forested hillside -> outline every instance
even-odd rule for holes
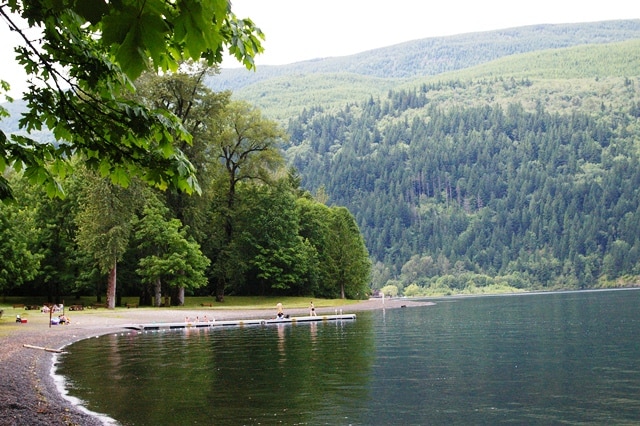
[[[232,93],[203,91],[201,118],[187,122],[200,132],[193,147],[183,147],[200,174],[204,197],[192,198],[167,193],[165,202],[202,249],[209,262],[206,285],[193,291],[219,292],[226,289],[236,294],[309,294],[328,297],[364,297],[367,251],[374,262],[371,287],[412,295],[528,289],[586,288],[635,284],[640,272],[640,20],[556,26],[546,25],[488,33],[418,41],[349,57],[299,64],[268,75],[257,73],[258,82]],[[52,292],[98,288],[105,272],[90,269],[89,248],[77,245],[78,218],[69,213],[88,184],[72,179],[78,190],[61,207],[35,193],[30,208],[17,207],[0,211],[0,228],[11,232],[0,249],[6,258],[24,263],[17,275],[0,280],[0,290],[20,286]],[[245,102],[230,101],[229,97],[247,99],[268,117],[269,128],[284,124],[290,139],[278,137],[263,165],[285,160],[292,169],[270,169],[270,177],[235,187],[233,154],[227,157],[226,137],[240,130],[233,126],[214,137],[197,126],[220,130],[233,121],[264,122]],[[136,264],[118,266],[130,286],[124,292],[138,292],[150,299],[149,277],[139,278]],[[18,106],[1,124],[7,133],[15,132]],[[225,99],[220,118],[204,107],[219,97]],[[345,290],[341,272],[348,270],[358,279]],[[150,249],[140,242],[127,257],[133,259]],[[62,236],[44,230],[64,230],[66,221],[72,222]],[[68,266],[56,257],[67,250]],[[78,265],[88,272],[76,279]],[[157,221],[156,231],[171,228]],[[176,76],[176,84],[193,76]],[[164,291],[175,291],[179,284],[171,284]],[[141,208],[128,201],[129,210]],[[155,208],[155,195],[147,201]],[[41,220],[46,226],[31,226]],[[181,99],[168,107],[184,104]]]
[[[510,69],[503,60],[497,69],[509,78],[493,73],[468,71],[464,79],[443,76],[412,88],[388,91],[387,95],[345,105],[339,112],[324,112],[322,107],[310,108],[289,123],[291,140],[286,153],[303,178],[303,186],[315,190],[323,187],[333,203],[346,206],[354,213],[376,266],[373,285],[376,289],[390,283],[409,294],[455,291],[474,291],[492,285],[531,289],[550,288],[579,288],[611,285],[618,279],[632,283],[640,273],[640,167],[637,159],[640,139],[640,78],[639,42],[628,42],[593,50],[591,66],[585,77],[583,62],[572,60],[588,53],[574,49],[546,52],[532,61],[529,55],[512,59]],[[537,78],[514,78],[521,68]],[[549,55],[556,60],[557,67],[547,67]]]
[[[515,55],[532,52],[583,45],[604,44],[640,38],[640,20],[629,20],[557,25],[539,25],[460,35],[422,39],[344,57],[326,58],[280,66],[261,66],[254,72],[238,69],[223,69],[220,74],[210,79],[207,84],[215,90],[232,90],[236,98],[246,100],[257,106],[270,118],[285,121],[311,104],[320,103],[324,106],[342,106],[345,102],[360,98],[363,92],[376,96],[413,79],[465,69]]]
[[[258,82],[275,78],[309,74],[333,74],[344,73],[383,78],[404,78],[417,76],[434,75],[470,67],[506,56],[535,51],[589,44],[608,43],[640,38],[640,20],[621,20],[587,23],[525,26],[500,30],[421,39],[343,57],[322,58],[280,66],[260,66],[255,72],[249,73],[239,68],[223,69],[220,75],[210,80],[209,85],[215,90],[230,90],[235,91]]]

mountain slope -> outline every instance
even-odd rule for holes
[[[619,20],[588,23],[527,26],[494,31],[464,34],[452,36],[421,39],[347,56],[318,59],[279,66],[261,66],[253,73],[241,68],[223,69],[220,75],[213,77],[208,84],[215,90],[237,90],[259,82],[285,76],[313,74],[339,74],[346,73],[374,77],[395,79],[438,74],[470,67],[506,56],[534,51],[588,44],[609,43],[631,39],[640,38],[640,20]]]
[[[322,188],[332,203],[347,206],[356,217],[373,259],[377,261],[376,289],[394,277],[398,285],[459,291],[499,283],[521,288],[575,288],[608,285],[617,279],[632,283],[640,274],[640,111],[640,39],[605,45],[582,46],[517,55],[457,72],[413,80],[379,98],[371,97],[337,109],[309,108],[290,121],[287,157],[299,172],[304,186],[312,191]]]
[[[284,123],[307,108],[320,105],[326,108],[340,108],[348,102],[360,101],[370,96],[384,96],[388,90],[399,87],[415,86],[430,76],[439,75],[444,72],[463,69],[521,53],[586,44],[599,44],[632,39],[640,39],[640,20],[621,20],[589,23],[529,26],[488,32],[464,34],[454,36],[422,39],[344,57],[319,59],[282,66],[260,66],[255,73],[242,69],[223,69],[220,74],[209,79],[207,83],[213,90],[233,90],[235,98],[249,101],[261,109],[266,116]],[[0,120],[0,128],[9,133],[15,132],[21,107],[17,102],[11,113],[12,118]]]
[[[345,103],[361,100],[368,96],[383,96],[389,89],[410,86],[435,79],[466,78],[465,70],[471,69],[470,73],[477,77],[482,76],[503,75],[507,68],[512,75],[538,77],[542,71],[535,55],[523,60],[520,55],[537,52],[545,57],[548,65],[544,71],[546,79],[553,76],[549,71],[556,69],[572,69],[575,77],[579,72],[586,76],[594,66],[568,68],[556,63],[557,59],[544,53],[551,49],[579,46],[590,47],[609,44],[618,40],[640,39],[640,20],[563,25],[543,25],[497,31],[415,41],[341,58],[332,58],[277,67],[261,67],[254,73],[244,70],[223,70],[221,75],[214,77],[207,83],[217,89],[225,88],[234,90],[234,97],[248,101],[259,107],[266,116],[284,123],[291,117],[310,107],[321,105],[325,108],[342,107]],[[509,58],[524,66],[541,71],[537,75],[525,74],[526,69],[518,70],[517,65],[509,62]],[[597,62],[598,58],[590,56],[596,53],[586,52],[583,59],[575,60]],[[621,64],[620,76],[628,71],[628,65]],[[598,55],[606,55],[605,47]],[[475,67],[487,66],[484,71]],[[638,54],[630,50],[631,55]]]

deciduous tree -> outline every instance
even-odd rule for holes
[[[178,118],[164,110],[149,108],[131,99],[128,93],[134,89],[133,81],[146,69],[162,72],[176,71],[181,61],[203,59],[210,65],[220,64],[226,49],[246,66],[252,69],[254,56],[262,51],[262,33],[250,19],[238,19],[231,9],[231,1],[209,0],[126,0],[114,2],[103,0],[30,0],[26,1],[8,0],[0,3],[0,16],[8,27],[21,36],[22,42],[16,49],[16,59],[29,75],[29,86],[24,96],[28,109],[20,121],[20,127],[28,132],[48,127],[59,143],[38,143],[30,137],[0,134],[0,199],[11,198],[11,186],[1,173],[8,167],[23,171],[32,183],[44,185],[50,195],[61,195],[63,190],[54,177],[69,173],[73,167],[67,160],[74,155],[82,155],[87,166],[94,168],[117,184],[127,186],[133,175],[162,188],[170,186],[189,192],[198,191],[194,168],[174,142],[191,139]],[[0,86],[5,92],[9,86],[0,80]]]
[[[206,240],[207,227],[206,219],[214,194],[212,185],[221,170],[214,140],[226,107],[230,100],[231,92],[214,92],[205,85],[205,79],[215,74],[215,69],[202,62],[185,62],[180,68],[179,72],[161,75],[157,75],[151,72],[144,73],[136,82],[137,90],[136,96],[151,108],[165,110],[175,115],[192,137],[191,143],[182,142],[178,147],[195,167],[197,179],[202,190],[201,196],[194,197],[173,187],[164,192],[167,204],[174,216],[187,226],[189,234],[194,236],[200,244]]]
[[[252,294],[280,294],[313,295],[313,288],[308,286],[310,267],[314,264],[315,250],[299,234],[299,225],[294,193],[285,178],[274,185],[253,185],[249,191],[250,193],[244,200],[245,205],[242,223],[242,232],[247,247],[245,252],[248,256],[252,274],[248,278],[249,284],[255,281],[257,285]]]
[[[237,192],[238,185],[242,182],[269,182],[274,172],[283,164],[283,159],[278,146],[286,136],[283,130],[274,122],[262,117],[260,111],[246,103],[237,101],[229,104],[225,111],[225,116],[215,140],[218,144],[218,154],[224,168],[224,182],[221,186],[223,201],[221,212],[224,234],[214,268],[218,277],[218,282],[216,288],[216,299],[221,302],[224,298],[224,290],[227,282],[231,279],[237,264],[237,258],[232,249],[234,245],[234,226]]]
[[[365,244],[354,218],[345,207],[333,207],[331,224],[332,234],[330,250],[333,268],[332,276],[341,298],[363,299],[367,297],[371,268],[371,264]]]
[[[127,189],[114,185],[109,181],[88,171],[85,177],[86,184],[81,194],[80,201],[81,208],[76,217],[76,221],[78,226],[77,241],[81,249],[91,254],[102,273],[108,273],[108,280],[106,300],[108,308],[113,309],[116,303],[116,292],[117,264],[128,247],[134,212],[141,207],[141,201],[140,193],[132,188]]]
[[[31,246],[37,237],[37,231],[34,225],[34,211],[30,208],[26,208],[15,203],[0,204],[0,257],[1,261],[0,274],[0,293],[19,286],[33,279],[38,272],[42,255],[34,252]]]
[[[138,242],[138,246],[144,255],[140,260],[137,272],[142,278],[143,282],[154,285],[155,306],[160,306],[161,298],[162,284],[165,283],[167,289],[172,287],[179,289],[179,301],[175,304],[184,305],[184,288],[196,289],[207,284],[205,272],[210,260],[203,256],[197,243],[186,235],[186,230],[178,219],[170,219],[166,217],[168,210],[155,197],[151,197],[144,209],[142,218],[135,222],[135,238]]]

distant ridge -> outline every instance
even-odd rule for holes
[[[230,90],[235,91],[259,82],[289,75],[294,76],[313,74],[337,74],[348,73],[364,76],[384,78],[405,78],[434,75],[466,68],[488,62],[506,56],[541,50],[575,46],[585,44],[599,44],[616,42],[640,38],[640,19],[636,20],[621,20],[568,24],[543,24],[497,30],[415,40],[347,56],[309,60],[286,65],[274,66],[259,66],[256,72],[250,72],[243,68],[223,69],[220,74],[211,78],[208,84],[213,90]]]
[[[498,59],[522,60],[517,55],[554,49],[614,43],[640,39],[640,19],[570,24],[547,24],[416,40],[347,56],[309,60],[283,66],[260,66],[255,73],[242,69],[225,69],[208,80],[207,85],[215,91],[232,90],[234,98],[246,100],[262,110],[266,117],[285,123],[307,108],[320,105],[326,108],[341,107],[347,103],[379,96],[399,87],[414,87],[431,77],[455,71],[461,78],[468,68],[473,75],[512,75],[518,68],[512,64],[502,68],[496,68],[490,64]],[[18,128],[18,120],[25,107],[24,101],[18,100],[12,104],[4,104],[12,116],[0,120],[0,128],[8,134],[21,132]],[[52,134],[45,130],[33,136],[40,140],[52,140]],[[487,64],[488,71],[470,69]],[[539,60],[535,59],[532,69],[540,66]],[[519,75],[524,78],[530,75]]]

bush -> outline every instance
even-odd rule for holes
[[[388,297],[397,297],[398,295],[398,287],[395,285],[386,285],[380,290],[382,294],[383,294]]]

